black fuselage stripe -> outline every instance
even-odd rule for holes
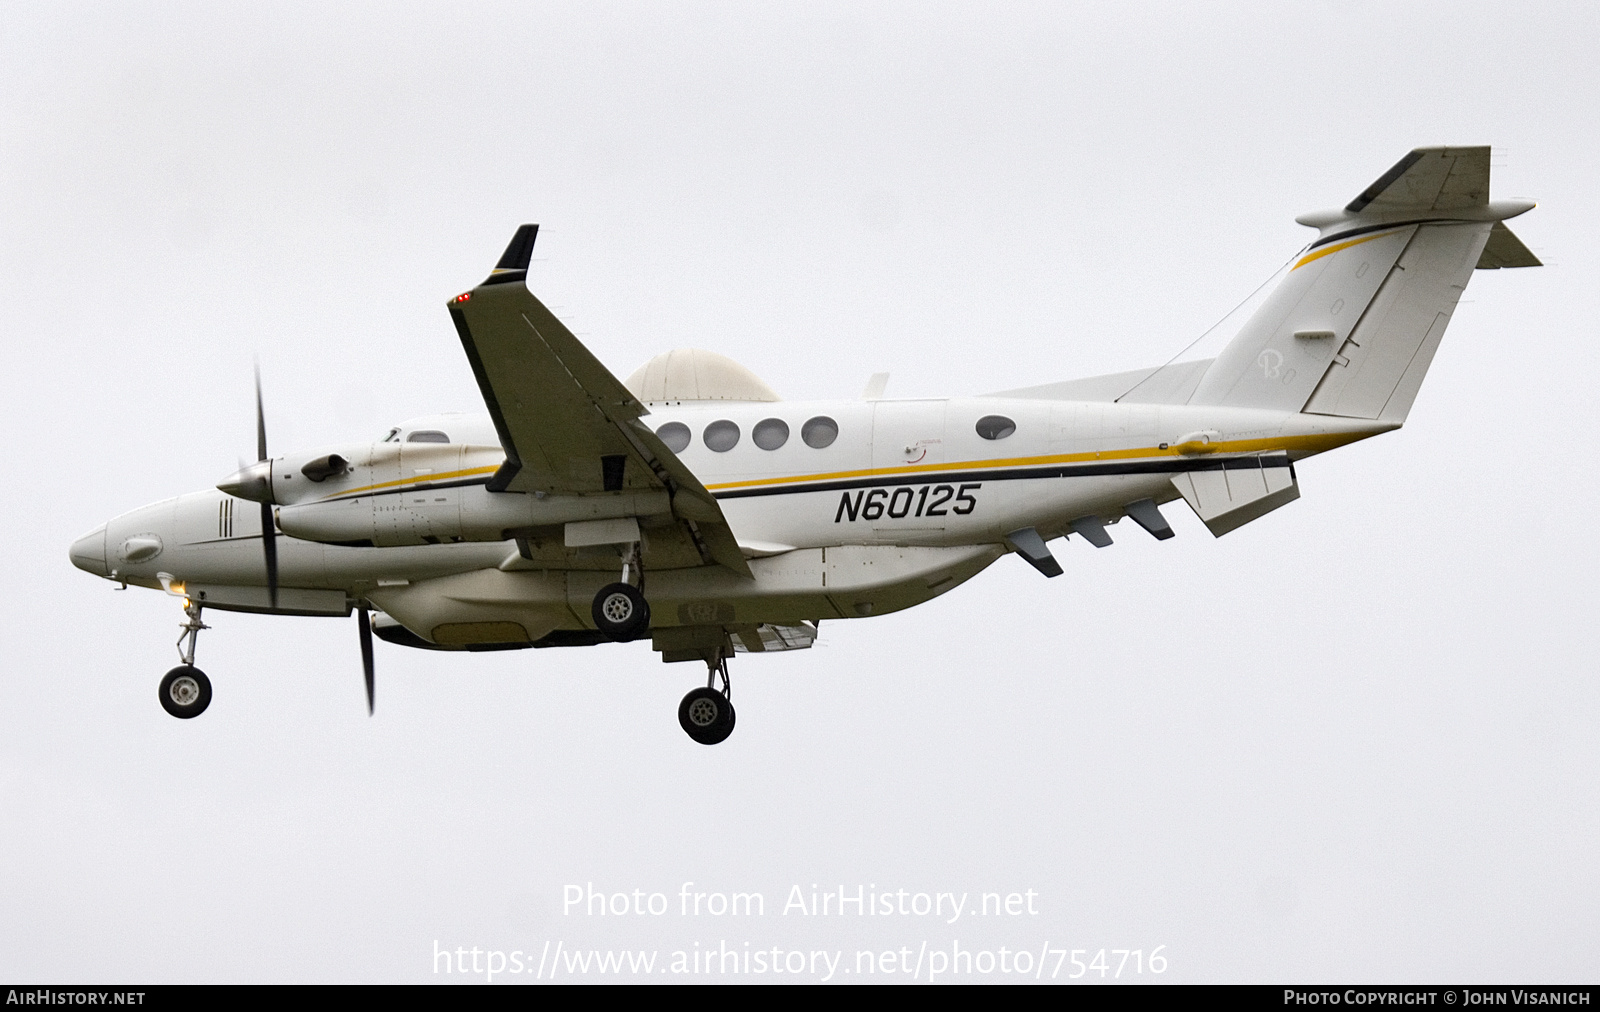
[[[799,485],[766,486],[713,492],[718,500],[811,492],[825,492],[906,485],[940,484],[957,484],[974,482],[1145,474],[1173,474],[1196,471],[1235,470],[1283,467],[1293,467],[1286,453],[1267,456],[1192,460],[1165,460],[1053,465],[935,473],[864,477]]]

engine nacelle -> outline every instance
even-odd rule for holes
[[[262,501],[275,503],[279,529],[292,537],[329,544],[386,547],[470,541],[503,541],[520,531],[581,521],[670,514],[670,499],[665,491],[615,492],[580,495],[545,495],[488,491],[485,484],[504,462],[504,451],[498,446],[417,442],[385,442],[328,448],[264,461],[247,468],[261,489]]]
[[[279,529],[293,537],[330,544],[384,547],[468,541],[503,541],[520,530],[561,525],[575,521],[670,514],[670,500],[664,491],[538,497],[532,494],[487,491],[483,484],[426,486],[280,507],[277,512]]]

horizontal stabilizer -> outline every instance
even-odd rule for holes
[[[1491,230],[1486,244],[1476,264],[1476,269],[1492,269],[1542,266],[1541,262],[1503,222],[1496,222]]]
[[[1215,536],[1219,537],[1299,498],[1298,484],[1287,454],[1277,453],[1212,461],[1206,469],[1185,472],[1172,479],[1173,484],[1199,518]]]
[[[1459,211],[1483,205],[1489,201],[1490,167],[1490,146],[1421,148],[1413,150],[1346,206],[1346,212],[1367,214]]]

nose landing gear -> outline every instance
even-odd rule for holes
[[[167,673],[161,680],[158,692],[161,705],[172,717],[187,719],[200,715],[208,706],[212,697],[212,690],[208,677],[200,670],[190,665],[180,665]]]
[[[168,672],[161,680],[158,691],[158,698],[163,708],[173,717],[184,719],[196,717],[206,710],[212,698],[211,684],[204,672],[194,666],[194,656],[199,631],[209,628],[201,620],[201,604],[189,599],[185,606],[185,614],[188,620],[180,626],[181,632],[177,643],[182,663]]]

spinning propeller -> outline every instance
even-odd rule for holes
[[[270,604],[275,610],[278,604],[279,572],[276,539],[276,526],[273,510],[275,503],[272,480],[274,464],[268,455],[260,372],[258,364],[255,371],[255,395],[258,462],[241,468],[218,485],[218,489],[229,495],[259,503],[263,553]],[[363,599],[357,606],[358,626],[369,715],[375,710],[375,668],[371,626],[366,603]]]
[[[258,468],[264,467],[267,472],[266,476],[268,496],[260,504],[260,514],[262,541],[270,603],[273,608],[277,608],[278,590],[278,571],[276,537],[276,527],[272,511],[271,482],[271,461],[268,456],[259,365],[256,366],[255,374]]]

